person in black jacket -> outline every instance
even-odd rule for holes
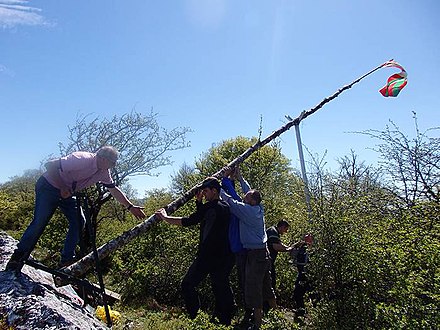
[[[312,245],[313,239],[310,234],[306,234],[303,241],[296,243],[296,249],[291,251],[295,253],[295,263],[298,271],[293,294],[296,306],[296,316],[304,316],[306,312],[305,306],[304,297],[307,292],[311,290],[310,282],[307,276],[306,270],[306,266],[309,261],[309,255],[308,257],[307,247]]]
[[[220,323],[226,325],[230,325],[235,305],[232,290],[230,286],[229,277],[234,264],[234,258],[230,248],[228,235],[230,216],[229,205],[219,199],[219,195],[221,187],[219,181],[214,177],[210,177],[204,180],[196,196],[196,212],[187,217],[175,217],[167,215],[166,210],[162,208],[155,213],[157,217],[171,224],[185,226],[200,224],[200,239],[196,258],[188,270],[182,282],[182,292],[188,314],[194,320],[200,307],[200,303],[197,288],[200,283],[209,275],[215,299],[215,309],[213,317],[218,317]],[[207,202],[202,203],[203,196]]]

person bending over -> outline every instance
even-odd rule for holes
[[[114,167],[118,158],[118,152],[113,146],[103,146],[95,153],[79,151],[60,158],[48,161],[45,165],[46,170],[37,181],[35,185],[35,202],[33,219],[23,234],[6,267],[6,271],[14,271],[18,276],[24,264],[29,257],[56,209],[60,208],[68,220],[69,226],[61,256],[60,267],[65,266],[73,262],[75,257],[75,248],[79,241],[85,219],[78,219],[78,213],[75,193],[96,183],[101,182],[118,202],[125,206],[131,213],[139,219],[146,218],[142,207],[133,205],[123,192],[114,184],[109,170]]]

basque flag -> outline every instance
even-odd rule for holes
[[[396,97],[400,92],[407,84],[407,73],[403,67],[392,59],[384,64],[384,67],[395,67],[401,69],[401,72],[394,74],[388,78],[386,86],[378,91],[385,97]]]

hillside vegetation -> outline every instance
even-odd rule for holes
[[[300,175],[292,168],[276,143],[264,147],[249,158],[241,167],[243,175],[254,188],[261,190],[266,213],[266,227],[276,224],[280,219],[287,219],[291,224],[290,231],[281,238],[286,244],[293,243],[309,232],[313,234],[314,244],[310,250],[308,274],[312,289],[307,295],[307,316],[303,319],[295,319],[292,312],[295,308],[293,294],[296,271],[286,254],[281,254],[277,260],[278,277],[277,300],[280,308],[265,317],[264,329],[434,329],[440,326],[440,140],[419,132],[414,139],[410,139],[393,126],[383,132],[366,132],[380,141],[377,148],[382,160],[376,167],[366,165],[353,153],[338,160],[341,167],[334,173],[327,172],[322,160],[312,160],[309,165],[309,189],[311,196],[311,213],[305,203],[303,182]],[[195,321],[186,318],[180,293],[180,282],[194,257],[198,240],[198,228],[176,228],[165,223],[159,223],[105,260],[105,281],[108,287],[122,294],[122,302],[114,308],[122,312],[122,319],[116,329],[130,325],[132,329],[220,329],[208,321],[213,299],[209,283],[203,283],[200,289],[203,311]],[[218,144],[202,155],[194,164],[182,166],[172,179],[171,188],[148,191],[144,201],[146,214],[150,215],[245,151],[256,140],[239,137]],[[33,204],[33,186],[37,173],[28,173],[23,176],[14,178],[0,187],[0,228],[18,238],[31,219]],[[97,223],[98,247],[136,225],[136,221],[111,200],[102,206]],[[66,222],[61,214],[55,214],[34,252],[34,257],[49,265],[56,265],[65,235]],[[189,202],[177,211],[175,215],[188,215],[193,209],[193,203]],[[237,302],[242,310],[235,270],[230,279],[237,295]]]

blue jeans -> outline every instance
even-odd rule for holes
[[[34,216],[32,221],[25,231],[17,247],[18,251],[23,253],[26,260],[29,257],[37,242],[58,206],[69,221],[69,227],[63,250],[61,256],[61,263],[67,262],[73,259],[75,255],[75,248],[79,241],[81,233],[84,223],[84,219],[77,210],[76,198],[73,196],[65,199],[61,198],[60,190],[54,187],[42,176],[36,181],[35,190],[35,199]]]

